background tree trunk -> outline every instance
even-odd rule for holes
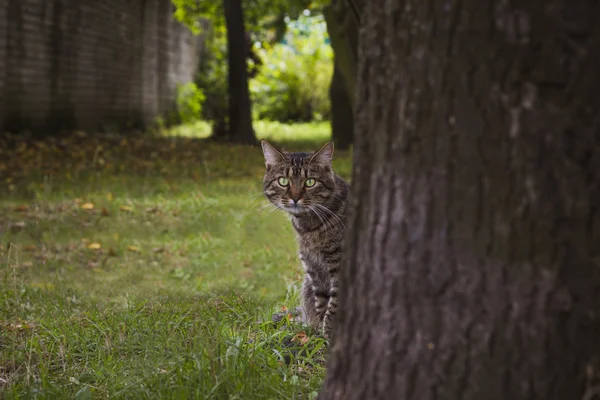
[[[247,54],[245,31],[241,0],[224,0],[224,8],[227,30],[228,52],[229,112],[227,129],[224,133],[227,137],[217,137],[217,139],[225,139],[234,142],[252,144],[256,141],[252,125],[251,104],[248,85]]]
[[[344,79],[338,67],[334,66],[333,74],[329,92],[331,104],[331,122],[332,136],[336,149],[347,149],[352,145],[354,138],[354,120],[351,99],[344,85]]]
[[[346,1],[338,0],[332,0],[331,4],[323,8],[323,14],[326,21],[329,36],[334,53],[336,65],[341,75],[352,105],[354,105],[354,101],[358,60],[358,23],[349,5]]]
[[[358,54],[358,22],[348,2],[339,0],[332,0],[331,4],[323,8],[323,12],[327,25],[328,32],[334,52],[334,61],[335,65],[330,88],[331,112],[331,122],[332,136],[337,148],[342,149],[350,147],[353,141],[354,117],[353,106],[354,108]]]
[[[597,383],[600,348],[600,73],[600,3],[580,0],[512,0],[449,0],[442,2],[420,2],[404,0],[372,0],[362,14],[356,133],[352,190],[339,314],[325,382],[319,400],[396,399],[414,400],[507,399],[579,400]]]

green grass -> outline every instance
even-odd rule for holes
[[[284,363],[291,350],[280,341],[304,329],[295,325],[280,329],[269,322],[273,312],[297,306],[301,275],[292,228],[283,213],[262,210],[261,181],[264,165],[260,148],[220,144],[203,140],[209,128],[202,123],[153,136],[120,137],[116,136],[89,137],[83,134],[45,141],[27,141],[0,135],[0,382],[0,398],[124,398],[311,399],[323,380],[324,343],[309,332],[304,354]],[[329,140],[327,124],[284,125],[260,122],[254,124],[258,135],[289,149],[311,150]],[[350,170],[349,153],[337,152],[334,167],[347,178]]]

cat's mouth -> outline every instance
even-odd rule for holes
[[[292,205],[285,205],[284,207],[287,212],[295,216],[298,216],[303,214],[307,212],[308,208],[301,204],[296,204]]]

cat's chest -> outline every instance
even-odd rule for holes
[[[323,260],[319,253],[312,251],[308,251],[305,249],[300,249],[299,253],[299,257],[302,262],[305,269],[310,269],[319,268],[319,266],[323,265]]]
[[[318,238],[310,238],[302,237],[298,239],[299,245],[299,256],[303,263],[309,265],[313,267],[317,267],[324,264],[324,250],[327,244]]]

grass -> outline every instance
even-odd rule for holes
[[[297,306],[301,275],[293,232],[284,214],[262,210],[261,181],[264,165],[259,147],[225,145],[203,140],[209,128],[202,123],[151,136],[88,136],[80,132],[63,138],[38,141],[0,135],[0,398],[166,398],[233,399],[308,399],[314,397],[323,379],[324,343],[302,327],[284,321],[281,328],[270,323],[272,313]],[[283,125],[258,121],[255,126],[258,135],[289,149],[312,149],[322,145],[329,135],[327,124]],[[334,167],[347,178],[350,170],[349,153],[338,152]],[[294,357],[290,346],[304,349],[302,356]]]

